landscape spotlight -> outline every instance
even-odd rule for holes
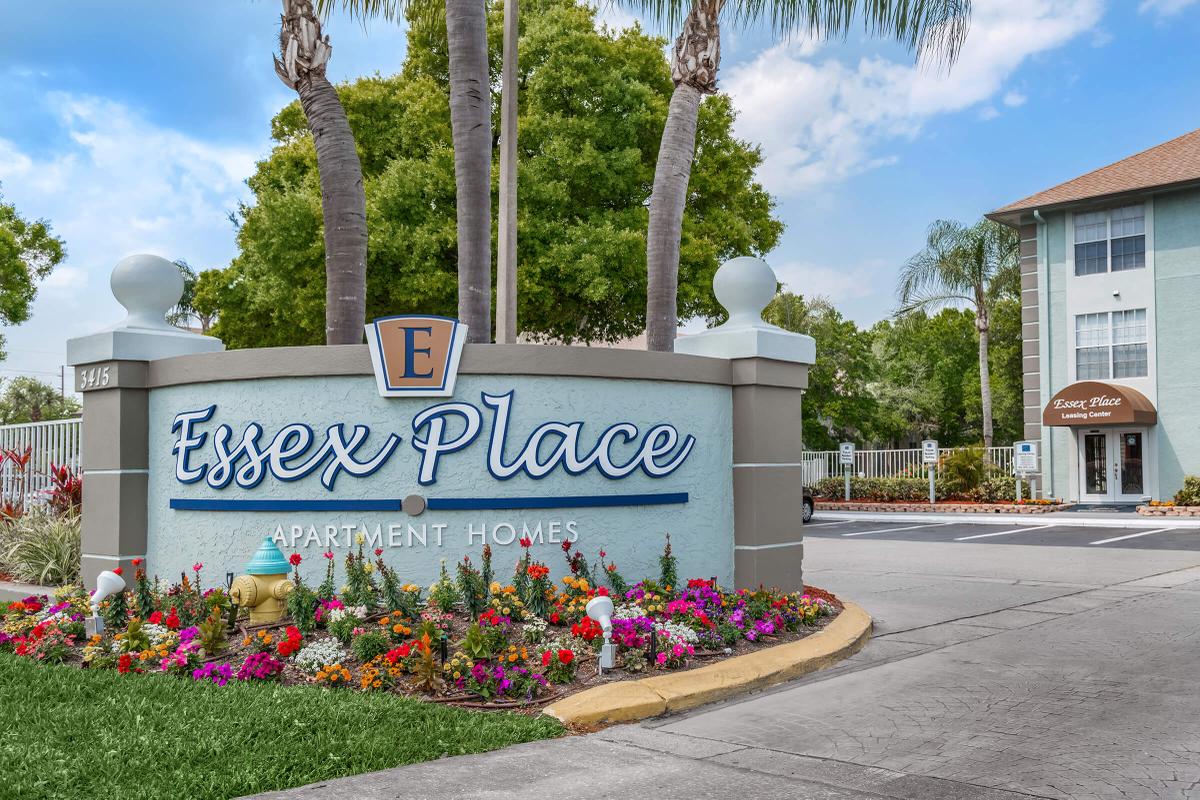
[[[103,631],[103,622],[99,615],[99,603],[110,596],[122,591],[126,588],[125,580],[115,572],[106,570],[101,572],[97,577],[97,587],[91,594],[92,617],[85,621],[85,632],[90,636]]]
[[[611,641],[611,635],[612,629],[611,618],[614,611],[614,605],[610,597],[606,595],[598,595],[589,601],[586,606],[586,613],[588,617],[600,624],[603,632],[604,642],[600,652],[599,665],[599,670],[602,675],[604,669],[612,669],[615,665],[615,646]]]

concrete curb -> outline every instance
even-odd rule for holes
[[[620,681],[592,688],[567,697],[544,709],[544,713],[565,723],[588,724],[608,722],[628,722],[680,711],[793,679],[830,666],[860,650],[871,636],[872,618],[857,604],[845,601],[843,611],[824,629],[799,641],[773,647],[692,670],[631,681]]]
[[[814,517],[817,522],[825,520],[869,522],[914,523],[966,523],[982,525],[1005,525],[1013,527],[1054,525],[1076,527],[1120,528],[1135,529],[1164,528],[1195,528],[1200,526],[1200,519],[1184,517],[1152,517],[1130,513],[1090,515],[1086,512],[1053,512],[1033,515],[1011,514],[969,514],[910,512],[871,512],[825,511],[818,508]]]
[[[57,587],[36,585],[12,581],[0,581],[0,602],[5,604],[19,600],[32,595],[45,595],[52,596]]]

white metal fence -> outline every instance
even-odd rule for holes
[[[852,475],[867,477],[925,476],[925,467],[922,462],[922,450],[918,448],[911,449],[856,450]],[[840,452],[835,451],[808,451],[803,454],[803,478],[806,486],[810,486],[817,480],[828,477],[835,477],[843,475],[843,467],[839,462]],[[1013,447],[987,447],[987,458],[1007,475],[1012,473]],[[941,448],[938,455],[943,458],[953,452],[955,448]]]
[[[13,451],[20,457],[30,448],[30,458],[23,471],[9,458],[5,458],[0,473],[0,490],[4,499],[14,502],[20,500],[27,506],[45,502],[51,483],[50,471],[52,466],[69,466],[77,475],[80,469],[82,442],[82,429],[81,418],[0,426],[0,450]]]

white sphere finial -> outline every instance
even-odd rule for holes
[[[162,257],[146,254],[138,254],[124,258],[114,267],[110,280],[110,286],[114,296],[127,311],[127,318],[118,325],[119,328],[173,329],[164,319],[169,310],[179,302],[184,290],[183,278],[179,269],[174,263]]]
[[[763,325],[762,312],[775,296],[778,283],[775,273],[762,259],[751,257],[739,257],[727,261],[717,270],[713,282],[715,297],[729,314],[728,326],[750,325],[754,326]]]

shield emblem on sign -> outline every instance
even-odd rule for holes
[[[411,396],[451,396],[468,327],[453,318],[425,315],[399,315],[377,319],[364,326],[380,395],[386,397]]]

